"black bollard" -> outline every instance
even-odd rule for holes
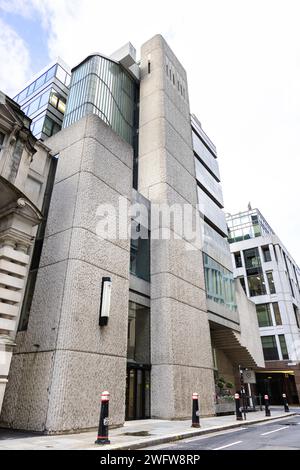
[[[285,412],[289,412],[289,410],[290,412],[288,403],[287,399],[286,394],[283,394],[282,397],[283,397],[284,409]]]
[[[235,396],[236,413],[236,419],[239,420],[243,420],[243,418],[240,403],[240,397],[239,393],[236,393]]]
[[[109,421],[109,397],[110,395],[108,391],[104,391],[101,395],[101,407],[99,424],[97,440],[96,439],[95,444],[103,445],[108,444],[110,444],[110,440],[108,439]]]
[[[270,418],[271,414],[269,406],[269,396],[267,395],[264,396],[265,404],[265,416]]]
[[[193,393],[192,396],[192,427],[199,428],[200,426],[200,415],[199,408],[198,393]]]

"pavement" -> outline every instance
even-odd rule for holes
[[[209,433],[224,432],[234,428],[247,427],[254,424],[272,421],[281,418],[290,418],[296,415],[300,410],[290,408],[290,413],[284,413],[281,407],[271,407],[271,417],[265,417],[265,411],[251,412],[247,414],[247,421],[237,421],[234,415],[228,416],[204,418],[200,419],[201,429],[191,428],[191,420],[173,421],[153,419],[126,422],[123,427],[110,430],[109,436],[111,444],[99,446],[94,444],[97,434],[97,430],[82,433],[58,435],[40,435],[27,432],[14,431],[5,429],[0,429],[0,450],[49,450],[53,449],[60,450],[119,450],[140,449],[152,447],[180,440],[204,435]]]

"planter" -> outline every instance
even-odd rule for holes
[[[233,401],[224,401],[220,403],[217,403],[215,406],[216,414],[217,416],[226,415],[231,415],[235,413],[235,402]]]

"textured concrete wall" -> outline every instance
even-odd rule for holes
[[[239,314],[241,331],[240,338],[241,344],[246,347],[254,359],[258,367],[264,367],[264,360],[258,324],[256,309],[255,304],[248,299],[245,294],[241,286],[239,281],[235,281],[237,306]]]
[[[97,217],[96,210],[100,203],[109,203],[117,207],[120,194],[131,200],[132,166],[132,148],[95,115],[90,115],[46,141],[53,153],[59,153],[59,158],[40,266],[27,331],[18,333],[17,350],[13,357],[9,383],[3,405],[2,424],[17,428],[51,432],[97,427],[99,418],[99,399],[101,391],[108,390],[111,394],[110,416],[112,424],[120,424],[124,422],[129,282],[129,240],[101,240],[96,234]],[[102,280],[103,276],[111,276],[112,282],[111,310],[108,326],[99,328],[98,322]]]
[[[178,239],[164,240],[152,239],[151,244],[151,359],[152,365],[151,388],[151,416],[171,419],[189,417],[191,412],[191,392],[199,392],[201,412],[206,415],[214,413],[214,386],[209,328],[207,316],[201,246],[197,243],[189,243],[181,235]],[[194,208],[197,203],[197,193],[191,131],[186,72],[161,36],[157,35],[142,46],[141,59],[140,116],[139,145],[139,191],[153,203],[180,204],[191,204]],[[161,223],[160,227],[169,228],[173,238],[175,226]],[[152,226],[152,238],[155,232]]]

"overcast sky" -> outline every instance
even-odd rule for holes
[[[128,41],[132,42],[138,52],[142,43],[157,33],[162,34],[186,69],[188,76],[191,109],[201,121],[203,128],[217,146],[226,211],[231,213],[246,210],[249,200],[253,208],[258,207],[298,263],[300,263],[300,205],[299,200],[300,138],[300,4],[299,0],[185,0],[127,0],[0,0],[0,89],[12,96],[38,71],[59,54],[71,67],[90,53],[97,51],[108,55]]]

